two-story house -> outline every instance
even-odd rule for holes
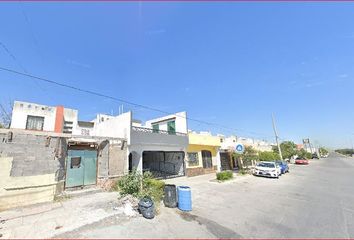
[[[103,136],[122,137],[127,139],[128,155],[128,167],[127,171],[136,168],[139,172],[149,171],[158,177],[168,177],[185,175],[185,154],[188,146],[187,125],[186,112],[181,112],[147,121],[143,124],[139,121],[132,119],[132,112],[127,112],[120,115],[113,117],[106,121],[96,124],[94,133],[98,136]]]

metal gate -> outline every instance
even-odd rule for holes
[[[231,170],[231,166],[230,161],[231,163],[230,154],[227,152],[220,152],[220,157],[221,169],[222,171],[227,170]]]
[[[97,151],[89,150],[68,150],[67,164],[66,169],[66,180],[65,187],[72,187],[88,185],[96,184],[97,168]]]

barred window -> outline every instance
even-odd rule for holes
[[[44,122],[44,117],[34,116],[28,115],[27,118],[26,129],[31,130],[43,130]]]
[[[188,165],[191,166],[195,166],[199,165],[198,153],[196,152],[189,152],[188,155]]]
[[[202,154],[203,168],[210,168],[214,167],[212,165],[212,156],[211,152],[206,150],[202,150]]]

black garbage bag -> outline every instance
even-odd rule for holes
[[[139,207],[139,211],[143,216],[144,218],[151,219],[155,217],[155,209],[154,204],[151,198],[147,197],[145,197],[140,200],[138,205]]]

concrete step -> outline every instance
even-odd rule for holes
[[[96,186],[86,186],[84,187],[80,187],[64,189],[66,190],[60,195],[71,198],[74,197],[78,197],[96,193],[103,192],[104,190]]]

